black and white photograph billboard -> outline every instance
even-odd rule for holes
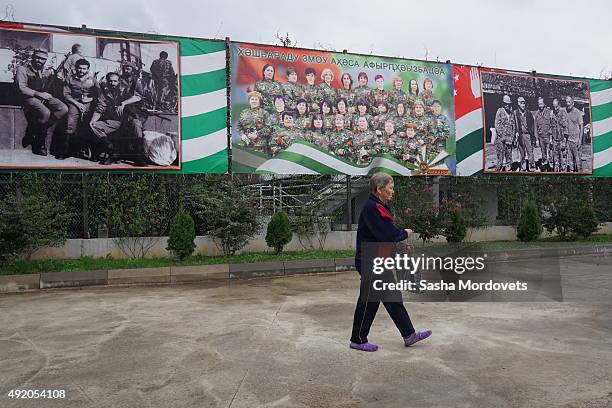
[[[105,169],[131,170],[140,168],[180,170],[180,75],[178,42],[89,35],[64,31],[44,31],[16,28],[0,28],[0,169]]]
[[[591,109],[589,86],[587,81],[559,79],[533,75],[505,73],[481,70],[485,137],[484,144],[484,173],[554,173],[591,174],[593,163]]]

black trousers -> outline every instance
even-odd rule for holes
[[[379,300],[367,302],[363,300],[370,298],[367,293],[362,293],[365,285],[361,285],[360,293],[355,310],[351,339],[351,342],[361,344],[367,342],[367,337],[381,302]],[[408,313],[401,300],[396,302],[382,302],[385,308],[398,329],[402,337],[408,337],[415,331]],[[401,293],[398,292],[399,299],[401,299]]]

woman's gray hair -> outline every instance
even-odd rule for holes
[[[386,187],[389,183],[393,181],[392,176],[386,173],[379,172],[371,176],[370,181],[370,193],[378,193],[378,188],[382,188]]]

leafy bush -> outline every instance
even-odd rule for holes
[[[268,225],[265,239],[268,246],[274,248],[276,254],[280,254],[282,251],[284,246],[291,241],[292,235],[291,226],[287,214],[283,211],[279,209],[272,217]]]
[[[131,258],[143,258],[158,241],[160,236],[165,236],[168,229],[168,202],[164,183],[155,175],[117,175],[109,177],[105,182],[99,183],[95,192],[96,210],[100,212],[109,230],[109,236],[113,237],[116,244],[125,255]]]
[[[546,216],[543,223],[547,230],[551,231],[556,231],[561,240],[574,240],[580,237],[586,238],[598,229],[598,221],[594,210],[592,185],[590,181],[563,178],[552,182],[548,182],[540,198],[542,206],[545,212]]]
[[[427,180],[410,178],[395,178],[395,184],[396,198],[394,203],[397,209],[397,218],[402,228],[409,228],[419,234],[420,238],[424,243],[443,233],[443,221],[438,206],[434,204],[433,197],[433,190]]]
[[[182,208],[178,213],[173,223],[170,228],[167,250],[171,251],[179,260],[182,260],[193,253],[196,246],[194,241],[196,236],[195,233],[195,226],[193,218],[185,211]]]
[[[68,236],[67,225],[73,215],[69,213],[64,203],[47,195],[38,187],[31,188],[27,186],[19,192],[10,194],[0,201],[0,259],[8,260],[23,256],[28,260],[40,248],[48,246],[60,246],[64,244]]]
[[[523,207],[517,228],[517,235],[519,240],[525,242],[532,241],[538,239],[542,232],[542,223],[538,209],[532,200],[526,202]]]
[[[234,181],[225,177],[210,177],[203,183],[189,186],[185,204],[194,216],[196,223],[202,227],[202,233],[209,235],[226,256],[232,256],[247,244],[249,240],[257,233],[260,224],[254,199],[247,190],[241,189],[239,185]]]
[[[443,234],[446,238],[447,242],[450,242],[454,243],[458,242],[462,242],[465,238],[467,230],[467,224],[460,210],[456,209],[448,212],[448,217],[446,221],[444,229]]]
[[[306,249],[324,249],[325,243],[328,235],[331,229],[331,221],[332,217],[321,214],[320,206],[309,208],[302,208],[297,210],[289,216],[292,231],[295,232],[301,246]]]

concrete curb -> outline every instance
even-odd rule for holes
[[[134,269],[120,269],[76,272],[59,272],[17,275],[0,275],[0,293],[8,293],[50,288],[75,287],[96,285],[131,284],[173,284],[258,278],[267,277],[276,277],[310,273],[327,273],[354,270],[354,258],[338,258],[269,262],[232,264],[223,264]],[[488,261],[506,261],[550,257],[560,257],[584,255],[612,255],[612,244],[558,248],[521,249],[503,251],[493,251],[487,252]]]

